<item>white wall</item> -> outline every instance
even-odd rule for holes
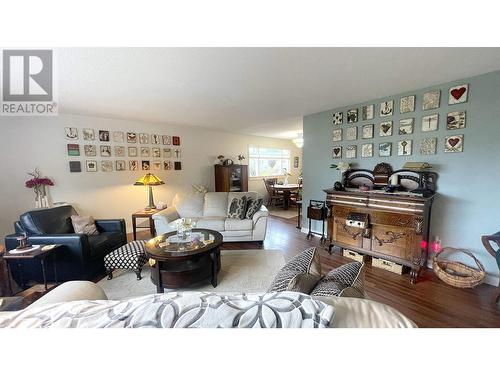
[[[235,160],[238,154],[244,154],[248,160],[248,144],[290,149],[293,156],[300,156],[299,168],[291,171],[293,175],[290,181],[295,181],[302,168],[301,151],[291,141],[271,138],[248,136],[194,127],[147,123],[114,119],[72,115],[60,115],[56,117],[0,117],[0,236],[13,232],[12,224],[24,212],[34,207],[32,190],[24,187],[24,183],[29,177],[26,173],[38,167],[44,175],[53,179],[55,186],[49,190],[53,201],[64,201],[72,203],[81,214],[90,214],[97,218],[127,218],[127,231],[131,231],[130,214],[147,206],[147,192],[145,188],[132,185],[145,171],[127,172],[69,173],[68,160],[80,160],[84,171],[86,159],[99,160],[109,159],[115,161],[116,157],[108,158],[68,157],[66,147],[67,143],[78,143],[84,155],[81,128],[92,128],[98,130],[153,133],[181,136],[182,164],[182,171],[155,171],[167,184],[155,188],[155,202],[164,201],[170,204],[175,192],[192,192],[192,184],[202,184],[214,191],[214,166],[217,155],[222,154]],[[71,127],[79,128],[80,138],[77,142],[65,140],[64,127]],[[258,191],[261,195],[265,195],[265,188],[261,178],[249,181],[249,190]],[[111,146],[119,144],[110,141]],[[93,144],[105,144],[97,142]]]

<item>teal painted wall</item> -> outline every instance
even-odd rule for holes
[[[325,199],[323,189],[332,186],[339,178],[339,172],[328,168],[332,164],[344,159],[354,168],[372,169],[378,162],[387,162],[395,169],[400,169],[406,161],[424,161],[433,165],[433,171],[438,173],[438,193],[432,209],[431,228],[431,238],[437,235],[442,239],[443,246],[469,248],[483,264],[489,274],[487,282],[496,284],[498,275],[497,263],[485,251],[480,240],[481,235],[500,231],[500,105],[500,71],[483,75],[389,96],[305,116],[303,120],[304,140],[303,156],[304,202],[314,199]],[[346,110],[358,107],[359,121],[355,124],[358,128],[358,139],[354,141],[345,141]],[[448,106],[448,88],[462,83],[469,83],[468,102]],[[441,89],[441,104],[438,110],[421,111],[423,93],[431,89]],[[446,130],[446,116],[448,112],[467,110],[466,129]],[[464,134],[464,148],[462,153],[444,153],[444,141],[445,135]],[[332,129],[337,126],[332,125],[332,113],[344,111],[343,138],[342,142],[332,142]],[[436,132],[421,132],[421,117],[439,112],[439,126]],[[438,137],[437,151],[436,155],[420,155],[420,140],[429,137]],[[416,95],[416,111],[399,115],[399,98],[408,95]],[[415,118],[413,135],[397,135],[400,118]],[[397,140],[413,139],[413,151],[411,156],[397,156]],[[394,99],[394,115],[390,117],[379,117],[380,102]],[[378,129],[379,122],[393,120],[393,136],[379,138]],[[375,103],[375,119],[368,121],[361,121],[361,106]],[[379,142],[393,142],[392,157],[378,157],[378,146]],[[374,138],[370,140],[361,139],[361,125],[375,123]],[[361,158],[361,145],[365,143],[374,143],[374,158]],[[345,145],[356,144],[358,148],[357,159],[345,159]],[[343,159],[332,159],[331,151],[334,145],[343,147]]]

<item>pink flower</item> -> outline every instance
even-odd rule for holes
[[[40,186],[54,186],[54,183],[48,178],[32,178],[34,179],[27,180],[25,184],[27,188],[34,188]]]

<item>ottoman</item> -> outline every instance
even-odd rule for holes
[[[133,270],[137,276],[137,280],[141,280],[142,276],[141,275],[142,266],[147,262],[148,258],[144,251],[146,240],[136,240],[124,245],[105,256],[104,261],[106,272],[108,276],[108,280],[112,280],[113,276],[112,272],[116,269],[126,269]]]

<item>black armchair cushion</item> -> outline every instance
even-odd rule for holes
[[[123,245],[123,233],[119,232],[105,232],[98,235],[89,235],[88,239],[90,247],[90,258],[102,258],[110,252]]]
[[[77,214],[73,207],[68,205],[69,206],[63,206],[26,212],[20,216],[20,223],[25,232],[29,235],[60,234],[74,233],[74,231],[71,220],[71,215]]]

